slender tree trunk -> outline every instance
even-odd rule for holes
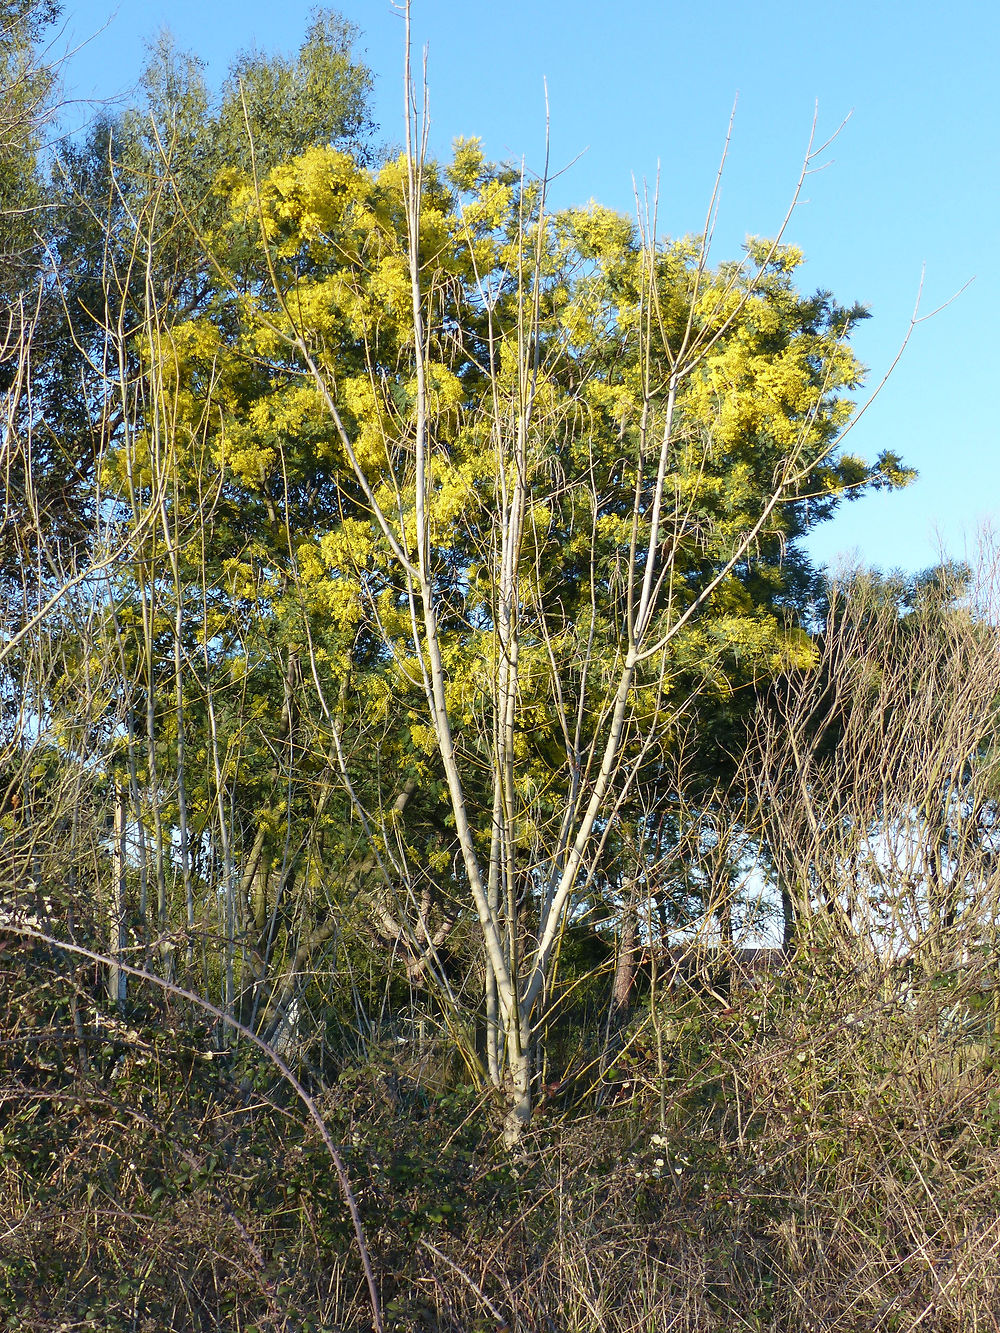
[[[630,1010],[635,981],[638,938],[638,882],[633,878],[629,884],[622,908],[616,961],[612,987],[611,1008],[611,1025],[616,1030],[620,1029]]]
[[[186,964],[189,971],[193,964],[194,902],[191,862],[185,766],[185,725],[182,660],[181,652],[182,610],[181,592],[178,585],[174,643],[175,704],[177,735],[176,743],[179,851],[184,895],[188,941],[186,951]]]
[[[139,924],[143,939],[144,953],[148,950],[148,864],[146,840],[142,818],[142,805],[135,754],[136,742],[134,714],[130,705],[128,712],[127,723],[129,789],[136,828],[136,838],[139,880]],[[144,958],[144,965],[149,960]]]
[[[126,999],[126,975],[120,966],[123,956],[126,903],[126,829],[124,793],[116,778],[113,790],[114,819],[113,834],[111,897],[109,919],[109,956],[116,961],[108,969],[107,991],[110,1001],[119,1009]]]
[[[782,913],[782,950],[787,955],[794,953],[797,942],[797,926],[796,915],[792,895],[786,884],[782,882],[780,888],[780,893]]]
[[[518,1024],[510,1023],[508,1035],[508,1057],[511,1079],[510,1104],[504,1124],[504,1141],[509,1150],[516,1148],[530,1122],[532,1111],[533,1046],[530,1028],[527,1022],[523,1020]]]

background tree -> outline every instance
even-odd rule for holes
[[[859,574],[832,588],[815,671],[793,674],[780,683],[770,713],[758,719],[758,745],[747,762],[764,799],[761,816],[785,906],[786,945],[818,945],[856,958],[861,949],[874,961],[892,956],[919,960],[932,971],[989,941],[995,916],[995,744],[998,689],[995,624],[995,564],[988,549],[978,571],[947,565],[910,581]]]
[[[192,714],[201,724],[199,682],[212,666],[194,647],[196,607],[206,593],[204,523],[183,567],[169,513],[169,480],[160,430],[169,411],[147,369],[155,330],[193,312],[212,294],[211,265],[199,229],[212,229],[221,197],[213,186],[222,165],[251,167],[252,150],[266,162],[289,146],[337,142],[363,154],[372,129],[366,106],[371,76],[350,54],[355,31],[331,13],[319,13],[295,60],[244,56],[217,100],[209,94],[196,60],[178,55],[166,41],[153,52],[144,80],[144,105],[97,123],[83,142],[65,144],[52,167],[44,213],[30,215],[37,254],[46,245],[50,271],[37,273],[29,334],[11,350],[5,445],[8,632],[24,645],[24,654],[5,648],[13,769],[28,772],[39,745],[49,745],[68,762],[98,765],[106,777],[101,800],[130,831],[126,859],[139,876],[129,918],[143,939],[194,923],[195,860],[208,846],[212,865],[219,850],[203,827],[219,809],[215,786],[193,790],[200,833],[189,832],[185,783],[185,684],[192,684]],[[131,475],[120,498],[104,501],[108,462],[118,448],[131,458],[136,437],[153,440],[157,486],[147,491]],[[274,114],[281,145],[263,139],[250,148],[245,117]],[[32,15],[25,11],[11,31],[11,61],[20,55]],[[146,546],[125,574],[124,549],[145,540]],[[25,136],[31,127],[27,95],[43,85],[24,82]],[[172,829],[179,829],[181,855],[175,864],[171,849]],[[217,724],[217,713],[210,707],[199,736]]]
[[[38,55],[38,42],[43,32],[54,23],[60,8],[53,0],[9,0],[0,9],[0,87],[4,88],[0,105],[0,256],[4,268],[0,296],[6,303],[18,295],[38,261],[36,236],[45,202],[37,160],[43,126],[52,120],[56,70]]]

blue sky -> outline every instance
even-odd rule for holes
[[[829,166],[811,177],[786,237],[807,254],[801,285],[831,289],[841,301],[862,301],[874,314],[854,340],[875,384],[889,367],[905,335],[924,271],[922,308],[927,313],[974,279],[958,300],[916,329],[899,366],[850,439],[850,448],[866,456],[895,448],[921,475],[905,493],[861,499],[816,533],[809,546],[818,560],[855,556],[884,568],[917,569],[972,548],[978,526],[1000,519],[995,477],[1000,452],[996,328],[1000,297],[997,257],[1000,10],[982,0],[841,3],[837,5],[720,0],[698,13],[691,4],[638,0],[618,5],[577,0],[414,0],[414,41],[428,46],[432,148],[445,154],[455,134],[480,135],[489,154],[541,165],[544,149],[544,82],[549,93],[553,163],[570,166],[556,186],[556,203],[599,202],[628,211],[634,207],[634,181],[660,179],[662,229],[672,234],[700,230],[734,98],[738,106],[714,254],[720,261],[737,253],[746,233],[773,234],[787,207],[818,101],[821,137],[851,117],[828,154]],[[312,5],[301,0],[144,0],[66,0],[64,45],[90,40],[65,63],[66,94],[83,99],[126,95],[143,62],[143,43],[167,25],[179,43],[206,59],[210,80],[221,80],[233,55],[249,47],[290,52],[300,43]],[[385,139],[398,141],[402,132],[402,19],[386,0],[344,0],[337,8],[360,28],[359,51],[376,75],[375,113]],[[81,103],[67,113],[79,123],[88,112]]]

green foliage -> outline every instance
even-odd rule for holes
[[[45,200],[37,160],[41,127],[50,113],[54,73],[38,55],[38,44],[44,31],[56,20],[60,6],[53,0],[9,0],[0,7],[0,86],[4,91],[0,110],[0,296],[5,303],[15,297],[37,260],[36,230],[43,217]]]

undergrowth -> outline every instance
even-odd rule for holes
[[[527,1333],[664,1330],[806,1333],[810,1330],[963,1333],[1000,1329],[1000,1085],[989,960],[951,972],[866,974],[809,953],[721,998],[677,989],[635,1016],[601,1085],[573,1078],[551,1093],[516,1157],[500,1145],[500,1109],[465,1079],[427,1036],[419,1060],[390,1041],[309,1075],[324,1119],[344,1152],[376,1263],[387,1328],[399,1330],[522,1330]],[[134,1333],[368,1329],[371,1319],[343,1200],[322,1143],[263,1063],[192,1020],[179,1003],[145,997],[112,1019],[95,1004],[96,977],[37,950],[8,945],[3,955],[4,1071],[0,1093],[0,1309],[9,1329]]]

